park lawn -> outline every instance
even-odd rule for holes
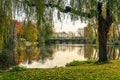
[[[104,64],[92,64],[94,63],[88,64],[84,64],[79,66],[67,67],[54,68],[48,69],[28,69],[23,71],[13,72],[8,72],[10,71],[0,73],[0,80],[120,80],[120,60],[113,60],[108,63]]]

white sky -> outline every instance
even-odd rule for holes
[[[77,28],[83,28],[88,24],[84,23],[80,23],[82,22],[79,20],[73,22],[75,23],[72,22],[69,15],[67,14],[65,14],[65,18],[62,17],[61,22],[57,20],[57,11],[56,9],[53,16],[54,16],[53,20],[54,18],[54,26],[55,32],[64,32],[62,31],[67,32],[75,32],[79,29]]]
[[[78,21],[75,21],[74,25],[73,22],[70,21],[70,19],[65,19],[61,22],[59,21],[55,21],[54,23],[54,27],[56,32],[64,32],[62,31],[67,32],[75,32],[79,29],[77,28],[83,28],[87,25],[85,23],[81,23],[78,19]]]

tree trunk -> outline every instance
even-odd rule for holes
[[[102,13],[102,3],[100,2],[98,2],[98,31],[99,45],[99,54],[98,52],[99,56],[98,55],[99,59],[98,62],[104,62],[108,61],[107,52],[107,45],[108,35],[109,29],[112,23],[112,20],[110,15],[110,11],[107,7],[106,10],[106,17],[104,20]]]
[[[107,55],[107,48],[106,50],[107,43],[107,39],[106,34],[104,29],[101,29],[101,27],[105,27],[100,25],[99,26],[98,31],[99,35],[98,33],[99,39],[99,60],[97,61],[102,62],[103,62],[108,60]]]
[[[16,22],[12,22],[11,30],[12,28],[11,32],[10,36],[11,34],[9,44],[9,47],[10,45],[9,49],[12,55],[12,60],[11,64],[14,65],[16,64],[17,56],[17,33]]]
[[[13,43],[14,47],[13,48],[13,52],[15,64],[16,64],[16,61],[18,56],[17,52],[18,54],[17,49],[18,44],[17,35],[17,26],[15,22],[14,27],[14,32]]]

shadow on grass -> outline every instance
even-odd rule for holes
[[[93,63],[96,65],[100,65],[107,64],[111,64],[113,62],[107,61],[101,62],[97,61]]]

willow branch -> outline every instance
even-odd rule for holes
[[[112,20],[112,14],[109,8],[111,5],[110,1],[108,1],[106,11],[106,22],[109,27],[111,25],[113,21]]]
[[[73,8],[69,6],[67,6],[64,8],[60,7],[59,5],[53,4],[46,4],[47,7],[55,8],[53,7],[57,8],[60,12],[66,13],[70,13],[69,12],[79,16],[84,17],[91,18],[95,16],[95,15],[90,13],[82,12],[78,10],[76,10]]]
[[[61,7],[58,5],[53,4],[49,3],[50,4],[46,4],[45,3],[46,7],[56,8],[61,12],[65,12],[65,9]]]
[[[57,8],[60,12],[67,13],[69,12],[79,16],[84,17],[91,18],[95,16],[95,15],[91,13],[93,13],[96,11],[94,10],[90,13],[82,12],[78,10],[76,10],[73,8],[69,6],[67,6],[64,8],[63,9],[60,5],[59,7],[60,0],[58,2],[58,4],[54,4],[50,3],[46,4],[45,3],[46,7]],[[29,1],[26,0],[26,3],[29,5],[27,6],[33,7],[37,5],[33,4],[30,4]]]
[[[82,12],[78,10],[75,10],[75,9],[69,6],[66,6],[65,8],[63,8],[61,6],[59,6],[59,1],[58,4],[52,4],[52,3],[45,4],[46,5],[46,7],[57,8],[60,12],[67,13],[69,12],[82,17],[87,17],[87,18],[91,18],[95,16],[94,14],[91,14],[95,12],[95,10],[92,11],[91,13]],[[35,4],[30,4],[29,1],[26,0],[26,2],[28,4],[28,6],[32,7],[31,6],[33,7],[36,6]],[[60,0],[59,0],[60,1]]]

